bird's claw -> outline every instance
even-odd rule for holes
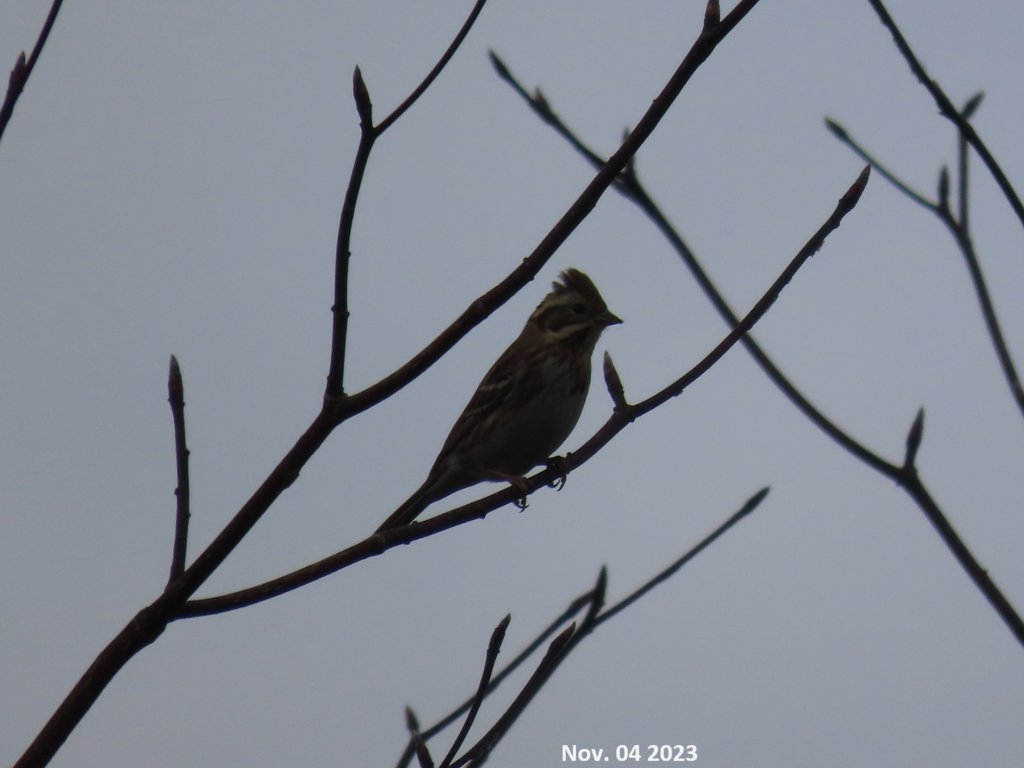
[[[528,484],[525,477],[514,477],[509,479],[510,484],[516,491],[518,495],[514,503],[521,512],[526,509],[528,505]]]
[[[529,487],[527,479],[521,476],[516,476],[503,473],[493,472],[492,475],[495,479],[507,481],[517,493],[514,503],[520,511],[525,510],[528,505],[527,499],[529,492]]]
[[[565,457],[558,456],[554,456],[544,462],[547,468],[551,469],[557,472],[558,476],[547,485],[554,488],[559,492],[565,485],[569,471],[568,463]]]

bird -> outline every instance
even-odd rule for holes
[[[481,481],[505,481],[520,489],[525,473],[548,460],[576,427],[590,387],[592,355],[604,328],[624,322],[610,311],[592,280],[580,270],[573,268],[564,270],[529,318],[520,334],[489,369],[445,441],[424,483],[377,529],[377,534],[412,523],[430,504]]]

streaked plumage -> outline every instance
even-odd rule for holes
[[[446,440],[424,484],[378,528],[379,532],[410,523],[430,504],[461,489],[485,480],[515,481],[550,457],[574,429],[584,406],[590,382],[592,354],[604,327],[623,322],[609,311],[592,280],[577,269],[567,269],[531,315],[518,338],[502,354],[483,379]]]

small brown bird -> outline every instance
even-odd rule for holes
[[[610,312],[592,280],[580,270],[567,269],[532,314],[521,333],[492,366],[450,432],[424,484],[379,527],[379,532],[409,524],[430,504],[464,488],[486,480],[506,481],[518,486],[526,472],[547,460],[572,432],[582,412],[590,384],[592,354],[603,329],[623,321]]]

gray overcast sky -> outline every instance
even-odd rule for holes
[[[561,744],[599,747],[695,744],[701,766],[1015,765],[1024,749],[1024,652],[903,491],[849,456],[798,414],[738,347],[680,398],[632,426],[556,492],[541,490],[521,515],[511,507],[438,538],[403,547],[274,601],[228,615],[176,623],[117,677],[55,759],[53,766],[361,766],[393,764],[404,744],[403,705],[431,724],[475,688],[490,631],[510,611],[506,660],[609,566],[611,601],[621,597],[701,538],[763,485],[773,489],[763,506],[671,580],[585,642],[554,677],[491,759],[493,767],[562,765]],[[334,247],[341,201],[358,138],[350,72],[361,66],[379,119],[406,97],[449,43],[472,2],[68,2],[0,145],[0,765],[13,763],[102,647],[164,587],[171,548],[175,476],[166,383],[168,355],[178,355],[185,378],[193,490],[192,555],[213,538],[315,416],[326,376]],[[459,54],[424,98],[379,141],[371,158],[353,232],[348,389],[369,385],[405,361],[530,252],[591,178],[591,169],[496,77],[485,54],[492,47],[597,150],[609,154],[658,92],[701,29],[703,4],[684,1],[491,0]],[[955,161],[955,133],[903,62],[866,1],[763,0],[699,71],[636,160],[641,177],[739,312],[747,310],[828,214],[863,165],[822,126],[829,115],[930,197],[940,165]],[[894,462],[918,407],[928,413],[919,469],[934,496],[1010,600],[1024,609],[1024,428],[995,361],[962,259],[942,225],[875,175],[859,206],[786,290],[754,334],[799,387],[846,430]],[[631,204],[610,192],[533,283],[400,395],[341,427],[201,593],[208,596],[260,582],[335,552],[365,536],[421,482],[454,418],[560,270],[572,265],[590,273],[623,324],[603,336],[634,402],[682,374],[716,344],[726,329],[665,241]],[[975,124],[1012,179],[1023,185],[1024,5],[993,0],[891,0],[889,8],[929,70],[957,103],[986,90]],[[1024,232],[979,161],[972,165],[976,244],[1012,350],[1024,356]],[[0,63],[6,68],[35,41],[49,2],[6,0],[0,6]],[[612,405],[598,376],[570,451],[607,419]],[[526,677],[519,676],[480,713],[480,728],[490,724]]]

